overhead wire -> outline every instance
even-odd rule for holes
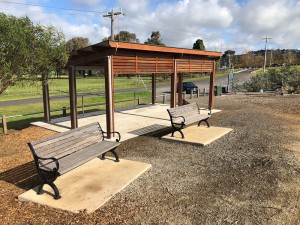
[[[70,11],[84,12],[93,13],[105,14],[106,12],[97,11],[87,10],[77,9],[67,8],[59,7],[49,6],[34,4],[27,3],[13,2],[4,1],[0,1],[0,3],[10,4],[21,5],[30,6],[34,6],[43,8],[56,9]]]
[[[131,15],[126,15],[126,17],[121,18],[123,19],[118,18],[118,28],[120,33],[119,22],[119,20],[139,25],[143,25],[146,24],[155,28],[159,27],[159,30],[164,30],[169,32],[170,33],[178,34],[182,35],[183,32],[185,34],[183,35],[192,36],[198,36],[202,38],[218,41],[222,42],[222,40],[229,40],[233,39],[233,37],[225,37],[220,34],[213,36],[214,35],[209,35],[203,34],[180,28],[177,27],[172,29],[170,26],[166,27],[166,25],[161,23],[143,19],[130,16]],[[77,13],[67,13],[65,12],[62,14],[67,15],[77,15],[92,16],[92,14],[106,14],[106,12],[102,11],[87,10],[70,8],[58,7],[35,4],[15,2],[3,1],[0,0],[0,3],[9,4],[29,6],[34,6],[43,8],[63,10],[64,11],[73,11]],[[7,10],[22,11],[36,13],[41,13],[41,11],[38,11],[26,9],[3,9],[2,7],[2,10]],[[246,40],[237,38],[239,39],[234,38],[234,40],[237,41],[243,42]],[[243,49],[243,47],[237,47],[233,49]],[[43,10],[43,13],[52,14],[51,12],[44,12]],[[172,38],[172,37],[168,39],[174,40],[176,37]],[[81,13],[85,13],[86,14],[81,14]]]

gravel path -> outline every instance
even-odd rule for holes
[[[123,158],[145,162],[152,164],[152,169],[140,177],[93,214],[80,213],[74,214],[31,203],[21,203],[16,200],[17,195],[37,183],[37,178],[29,178],[26,182],[12,175],[25,170],[34,169],[29,151],[25,143],[53,133],[39,128],[32,127],[1,138],[0,189],[1,204],[0,209],[0,219],[6,224],[300,224],[300,216],[300,95],[281,96],[261,95],[237,95],[235,96],[222,96],[215,99],[215,107],[224,110],[212,116],[210,124],[214,126],[230,127],[235,130],[206,147],[165,141],[157,137],[143,136],[123,142],[118,151]],[[207,98],[198,98],[199,104],[207,105]]]

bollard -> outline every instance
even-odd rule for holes
[[[199,98],[200,93],[200,89],[198,87],[197,92],[197,98]]]
[[[140,97],[138,97],[138,105],[140,105]]]
[[[183,94],[183,99],[186,99],[186,91],[184,91]]]
[[[190,95],[190,99],[192,99],[193,95],[193,91],[191,89]]]
[[[6,115],[2,115],[2,119],[3,133],[5,134],[9,133],[8,132],[7,126]]]
[[[165,104],[166,99],[166,95],[164,93],[163,95],[163,104]]]
[[[84,116],[84,95],[82,95],[82,113]]]
[[[134,107],[136,106],[136,102],[135,104],[136,98],[136,92],[134,90]]]
[[[206,88],[204,88],[203,91],[203,96],[206,96]]]
[[[62,116],[65,117],[67,116],[66,111],[66,107],[62,107]]]

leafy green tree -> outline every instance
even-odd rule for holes
[[[134,43],[139,43],[140,41],[136,36],[136,34],[128,32],[129,31],[120,31],[118,35],[117,33],[114,38],[115,38],[115,41],[120,41]],[[106,37],[102,39],[102,41],[106,41],[111,39],[111,36],[107,37]]]
[[[204,43],[202,39],[197,39],[195,43],[193,45],[193,49],[196,49],[205,51],[205,47]]]
[[[78,49],[86,47],[90,45],[90,42],[88,38],[80,37],[74,37],[69,40],[68,40],[66,44],[67,52],[71,52]]]
[[[165,46],[165,45],[162,41],[161,37],[160,36],[160,32],[158,31],[153,31],[151,35],[151,38],[148,38],[146,42],[145,40],[145,44],[154,45],[161,46]]]
[[[58,31],[52,26],[47,27],[33,24],[28,17],[23,17],[19,18],[1,13],[0,14],[0,94],[1,94],[9,87],[18,84],[23,84],[23,81],[29,81],[33,84],[40,80],[40,75],[47,79],[52,73],[58,73],[64,66],[68,59],[68,55],[66,51],[65,40],[64,34]]]

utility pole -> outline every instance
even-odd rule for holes
[[[114,10],[113,8],[111,12],[107,12],[107,14],[102,16],[105,17],[110,17],[111,19],[111,40],[114,40],[114,16],[119,15],[126,15],[122,12],[122,8],[119,12],[114,12]]]
[[[265,50],[264,61],[263,70],[265,73],[266,59],[267,54],[266,56],[267,50],[267,44],[268,40],[272,39],[273,38],[268,38],[267,36],[264,38],[262,39],[265,39]]]
[[[273,58],[272,53],[272,48],[270,51],[270,62],[269,67],[271,67],[272,63],[272,56]]]

